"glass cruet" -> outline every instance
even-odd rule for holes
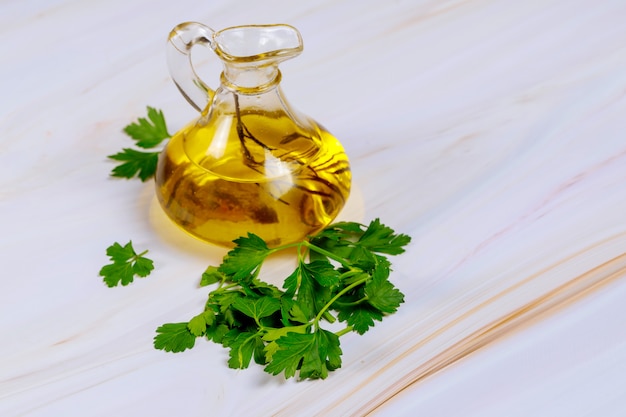
[[[298,56],[303,48],[300,32],[288,25],[257,25],[232,27],[217,32],[200,23],[188,22],[176,26],[169,35],[167,60],[172,79],[188,102],[200,112],[199,117],[174,135],[160,155],[156,176],[157,197],[166,214],[180,227],[200,239],[217,244],[229,246],[233,240],[250,232],[259,236],[272,246],[298,241],[328,225],[344,206],[350,192],[351,176],[348,159],[340,142],[318,123],[294,110],[288,103],[280,88],[281,73],[278,66],[282,61]],[[214,52],[223,63],[219,86],[215,91],[199,78],[191,63],[191,49],[196,45],[206,46]]]

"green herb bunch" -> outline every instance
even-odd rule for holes
[[[273,376],[283,373],[287,379],[298,374],[300,379],[325,379],[330,372],[342,366],[340,337],[351,332],[363,334],[386,315],[394,313],[404,300],[403,294],[389,281],[390,263],[385,255],[396,255],[404,252],[404,246],[410,242],[410,236],[395,233],[376,219],[366,227],[354,222],[334,223],[309,240],[270,249],[261,238],[253,234],[235,240],[236,246],[225,256],[221,265],[208,267],[202,277],[201,286],[216,284],[216,288],[210,292],[204,310],[187,322],[164,324],[157,329],[154,346],[165,351],[180,352],[193,347],[197,337],[204,337],[222,345],[229,350],[228,366],[237,369],[247,368],[253,360]],[[297,268],[284,281],[282,290],[261,280],[259,276],[264,261],[272,254],[295,247],[297,252]],[[324,323],[345,322],[345,328],[335,332],[324,329]]]

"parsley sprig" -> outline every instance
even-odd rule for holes
[[[133,247],[131,240],[124,246],[116,242],[107,248],[106,253],[112,262],[104,266],[100,270],[99,275],[103,277],[103,281],[111,288],[120,284],[125,286],[133,282],[135,276],[142,277],[148,276],[154,268],[153,261],[144,256],[149,252],[146,250],[138,254]]]
[[[143,182],[154,176],[157,166],[159,151],[152,151],[148,152],[125,147],[121,152],[109,156],[107,158],[120,162],[111,172],[111,176],[130,179],[136,176]],[[147,107],[147,118],[138,118],[137,122],[133,122],[124,128],[124,132],[134,140],[137,147],[145,149],[155,148],[171,136],[168,132],[163,112],[151,107]]]
[[[202,337],[220,344],[229,350],[228,367],[238,369],[247,368],[252,361],[263,366],[265,371],[273,375],[284,374],[285,378],[325,379],[328,373],[342,367],[340,337],[352,332],[362,335],[385,316],[394,313],[404,301],[404,296],[389,280],[391,264],[385,255],[399,255],[410,241],[410,236],[396,233],[376,219],[367,226],[352,222],[342,222],[331,225],[309,240],[271,248],[259,237],[251,233],[234,241],[236,245],[224,258],[220,266],[209,266],[202,276],[201,286],[217,285],[209,294],[203,311],[186,322],[164,324],[158,328],[154,341],[155,348],[173,352],[180,352],[193,347],[197,338]],[[285,280],[281,289],[260,279],[262,265],[270,255],[295,247],[297,254],[297,267]],[[337,331],[328,330],[328,324],[343,323],[343,328]]]

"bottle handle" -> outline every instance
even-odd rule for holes
[[[201,113],[207,105],[213,98],[215,91],[202,81],[195,71],[191,59],[191,50],[193,46],[198,45],[208,46],[213,50],[213,36],[214,32],[211,28],[200,23],[192,22],[186,22],[178,25],[170,32],[167,47],[167,62],[170,74],[174,82],[181,93],[190,104]]]

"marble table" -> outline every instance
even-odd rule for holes
[[[304,2],[270,1],[25,0],[0,2],[0,415],[5,416],[388,416],[626,416],[626,135],[626,3],[622,0],[357,0]],[[190,19],[218,28],[251,23],[290,23],[302,31],[305,53],[282,66],[284,91],[296,107],[319,120],[341,140],[352,160],[354,191],[340,218],[366,222],[376,217],[414,238],[407,252],[394,260],[393,282],[406,294],[406,304],[365,335],[343,337],[344,366],[323,381],[287,381],[267,375],[258,367],[237,371],[226,368],[226,350],[202,340],[191,350],[176,355],[155,350],[151,341],[158,324],[189,319],[203,306],[207,290],[198,287],[199,274],[226,252],[188,237],[166,221],[156,205],[152,183],[110,179],[111,162],[105,157],[130,144],[120,128],[144,113],[146,105],[162,108],[173,131],[196,116],[171,83],[165,63],[165,38],[172,27]],[[137,246],[149,248],[157,268],[151,277],[121,288],[107,288],[98,276],[108,244],[132,239]],[[203,77],[213,81],[219,72],[208,52],[198,51],[196,58]]]

